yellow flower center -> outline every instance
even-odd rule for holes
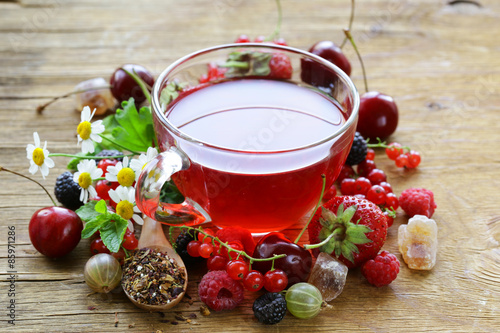
[[[126,220],[130,220],[132,217],[134,213],[133,208],[133,204],[126,200],[122,200],[117,204],[116,209],[116,213]]]
[[[35,148],[33,152],[33,160],[35,164],[39,166],[43,165],[45,157],[42,148]]]
[[[82,139],[83,140],[87,140],[90,138],[91,130],[91,123],[88,121],[84,121],[80,123],[77,128],[77,132]]]
[[[92,182],[92,179],[89,172],[84,172],[80,174],[78,179],[78,183],[81,188],[86,189],[90,186]]]
[[[117,175],[117,179],[120,185],[127,187],[132,186],[135,180],[135,173],[132,169],[127,167],[128,168],[123,168],[119,171]]]

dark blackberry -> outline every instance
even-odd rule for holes
[[[281,321],[284,317],[287,311],[286,301],[284,296],[280,293],[266,293],[261,296],[254,301],[253,306],[253,311],[255,316],[259,322],[270,325],[275,324]]]
[[[352,146],[346,161],[345,164],[350,165],[356,165],[360,163],[365,160],[367,153],[367,143],[359,132],[356,132]]]
[[[190,230],[182,230],[175,242],[175,249],[176,251],[182,259],[184,263],[188,266],[193,264],[202,262],[205,259],[201,257],[193,257],[188,254],[187,249],[187,245],[192,241],[197,239],[197,232]]]
[[[81,187],[73,180],[73,175],[70,171],[66,171],[57,177],[54,192],[57,200],[67,208],[72,210],[76,210],[84,204],[80,200]]]
[[[113,158],[116,156],[122,156],[123,154],[124,153],[117,150],[103,150],[96,154],[96,156],[99,156]],[[115,158],[115,159],[119,161],[123,161],[123,158],[121,157],[119,158]]]

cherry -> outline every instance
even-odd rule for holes
[[[331,62],[340,68],[344,72],[349,76],[351,73],[351,65],[349,61],[340,48],[340,47],[331,41],[320,41],[311,46],[308,51],[325,59]]]
[[[93,240],[90,246],[90,248],[92,255],[94,255],[100,253],[110,253],[109,249],[104,245],[104,243],[100,237]]]
[[[81,238],[81,233],[83,229],[83,223],[79,216],[73,211],[66,208],[53,206],[40,209],[34,213],[29,223],[29,236],[32,243],[36,250],[47,257],[56,258],[64,256],[73,250],[77,245]]]
[[[398,108],[392,97],[382,93],[374,91],[364,93],[360,98],[359,113],[359,118],[356,130],[361,133],[363,137],[372,140],[379,138],[382,140],[390,136],[396,130],[398,123]]]
[[[265,273],[264,278],[264,287],[267,291],[272,292],[280,292],[286,288],[289,282],[287,276],[287,275],[283,270],[279,269],[275,269]]]
[[[244,277],[243,282],[243,284],[246,289],[250,291],[257,291],[263,288],[265,280],[264,277],[262,273],[256,270],[252,270],[248,272],[248,274]]]
[[[132,96],[134,99],[136,104],[140,104],[146,100],[146,97],[140,87],[131,76],[128,75],[123,69],[129,72],[137,74],[147,85],[152,86],[154,83],[154,77],[147,69],[142,66],[134,64],[126,64],[116,70],[112,75],[110,79],[111,91],[112,94],[119,102],[129,100]]]
[[[263,237],[257,244],[252,256],[254,258],[269,258],[276,254],[286,254],[286,257],[277,259],[274,262],[274,268],[279,269],[284,271],[288,279],[288,287],[299,282],[306,282],[310,272],[312,264],[312,257],[309,251],[287,239],[282,233],[276,232],[271,232]],[[271,261],[256,261],[252,263],[252,268],[259,271],[264,274],[270,270],[272,266]]]

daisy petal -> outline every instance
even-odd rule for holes
[[[34,175],[38,170],[38,165],[33,162],[34,161],[30,161],[31,163],[29,170],[30,173]]]
[[[48,168],[51,168],[55,166],[55,164],[53,160],[54,159],[48,158],[50,157],[45,157],[45,160],[44,161]]]
[[[34,132],[33,134],[35,145],[35,147],[40,147],[40,140],[39,136],[37,132]]]
[[[89,198],[92,198],[97,197],[97,193],[95,189],[92,185],[90,185],[87,190],[88,190],[89,196]]]
[[[135,214],[134,214],[132,218],[136,224],[137,223],[139,225],[143,225],[144,221],[139,215]]]
[[[109,192],[108,193],[110,197],[113,202],[118,203],[121,201],[119,196],[116,192],[115,190],[109,190]]]
[[[128,229],[131,231],[129,232],[134,232],[134,226],[132,221],[130,219],[128,222]]]

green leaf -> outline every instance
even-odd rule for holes
[[[87,222],[88,222],[100,214],[95,210],[96,203],[98,202],[91,200],[93,201],[89,201],[84,205],[79,208],[75,211],[82,221]]]
[[[266,76],[270,74],[271,70],[269,64],[272,57],[272,54],[268,52],[245,51],[243,52],[234,52],[230,53],[226,62],[223,66],[229,68],[225,75],[228,77],[255,76]]]
[[[185,198],[173,182],[173,181],[169,180],[171,181],[166,182],[163,186],[160,193],[160,201],[163,202],[174,204],[179,204],[183,202],[184,202]]]
[[[108,215],[109,219],[109,223],[104,223],[99,230],[101,238],[105,246],[112,252],[118,252],[128,225],[128,221],[119,216],[118,214],[113,213]]]
[[[100,201],[96,203],[94,208],[96,212],[100,213],[101,214],[107,214],[108,212],[107,205],[105,201],[106,200],[100,200]]]
[[[107,220],[107,216],[105,215],[98,215],[93,219],[87,222],[86,223],[81,236],[84,239],[91,237],[92,235],[100,229]]]
[[[151,112],[148,107],[143,107],[138,111],[135,106],[133,98],[128,101],[121,102],[123,109],[117,109],[115,116],[115,120],[120,125],[116,127],[111,132],[115,142],[125,147],[130,150],[145,152],[152,145],[154,137],[153,125]]]

